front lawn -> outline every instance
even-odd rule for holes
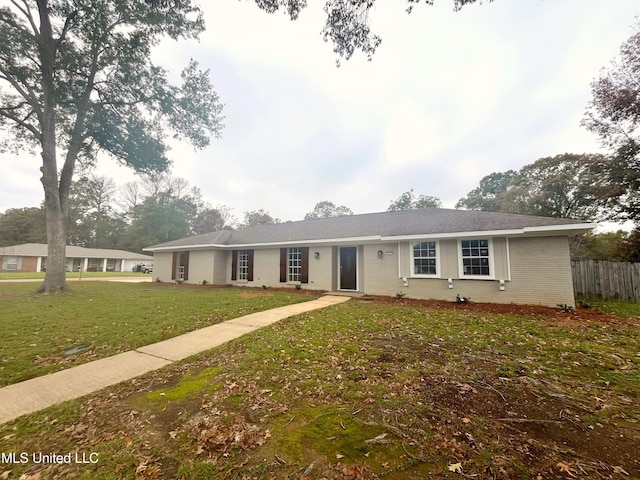
[[[88,281],[70,283],[72,293],[56,295],[35,295],[33,283],[0,283],[0,303],[2,312],[0,326],[0,386],[6,385],[89,361],[130,350],[233,318],[260,311],[313,299],[314,295],[297,292],[264,291],[152,283],[125,283]],[[72,354],[64,353],[75,348],[82,351]]]
[[[240,338],[204,354],[80,400],[60,405],[0,427],[0,451],[95,453],[99,459],[96,464],[12,465],[8,478],[23,478],[140,479],[375,479],[476,478],[481,479],[640,478],[640,323],[637,319],[610,316],[590,310],[573,313],[550,309],[509,307],[484,309],[475,305],[422,305],[410,302],[353,301],[293,317]]]
[[[128,272],[67,272],[66,275],[67,279],[90,278],[128,277],[151,277],[153,274],[145,274],[141,272]],[[32,280],[43,280],[45,276],[45,272],[0,272],[0,280],[23,280],[27,279]]]

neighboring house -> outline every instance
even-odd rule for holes
[[[288,287],[392,296],[403,293],[407,298],[454,300],[457,295],[481,302],[554,305],[559,304],[575,305],[570,265],[569,236],[589,231],[597,225],[575,220],[473,211],[428,208],[424,209],[325,218],[246,228],[235,231],[219,231],[155,245],[144,249],[154,253],[154,275],[162,281],[177,280],[192,283],[226,284],[261,287]]]
[[[120,250],[87,248],[75,246],[66,246],[66,271],[79,271],[81,267],[83,271],[95,271],[109,272],[132,271],[134,264],[153,261],[151,256]],[[28,243],[14,246],[0,247],[0,272],[37,272],[46,271],[47,245],[43,244]]]

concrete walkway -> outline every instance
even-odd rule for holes
[[[345,302],[349,297],[326,295],[315,300],[286,306],[248,315],[220,323],[154,344],[50,374],[0,388],[0,424],[59,403],[77,398],[166,366],[172,363],[223,344],[228,341],[288,317],[313,310]]]

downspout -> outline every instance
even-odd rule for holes
[[[510,252],[510,248],[509,237],[505,237],[506,239],[506,245],[507,265],[507,281],[511,282],[511,271]]]

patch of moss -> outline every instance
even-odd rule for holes
[[[176,386],[171,388],[163,388],[155,390],[146,394],[144,398],[150,401],[179,400],[192,397],[215,388],[212,379],[218,376],[224,369],[219,366],[206,368],[194,374],[190,373],[185,374]]]
[[[232,395],[226,398],[226,400],[229,405],[233,407],[238,407],[241,405],[243,398],[241,395]]]
[[[278,450],[291,459],[298,460],[304,458],[304,449],[308,449],[325,456],[331,461],[336,462],[342,458],[357,460],[363,458],[372,448],[364,441],[375,437],[384,431],[374,426],[370,426],[356,420],[345,408],[334,405],[314,408],[306,406],[298,410],[300,417],[292,422],[286,424],[289,420],[285,418],[279,420],[285,424],[278,427],[286,430],[288,434],[280,436]]]

